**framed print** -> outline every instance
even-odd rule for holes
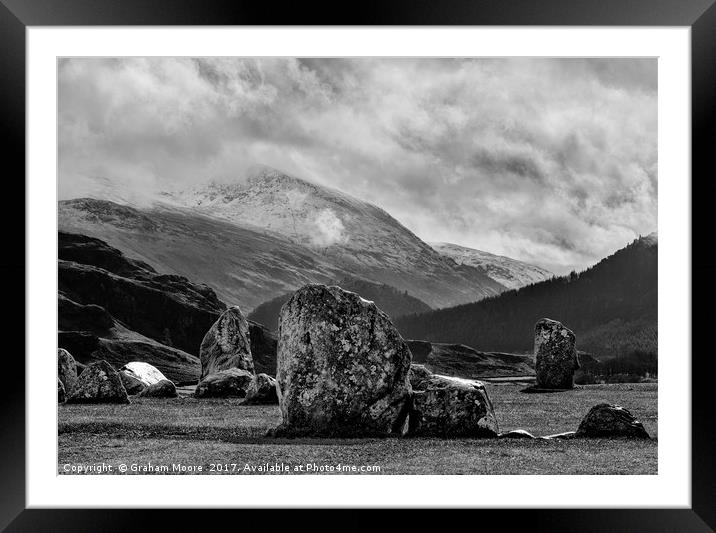
[[[332,509],[354,508],[475,509],[535,527],[571,531],[578,522],[595,529],[707,531],[716,526],[708,362],[691,335],[710,328],[692,305],[692,286],[700,278],[698,297],[708,299],[713,263],[705,224],[692,219],[698,200],[709,198],[703,173],[713,134],[715,8],[708,2],[614,5],[593,2],[495,5],[457,2],[438,11],[426,3],[365,7],[351,20],[317,9],[266,10],[232,3],[3,2],[3,112],[9,159],[17,162],[14,191],[6,215],[9,229],[26,220],[23,238],[15,229],[4,268],[9,280],[25,276],[24,340],[7,383],[4,524],[11,529],[126,527],[127,512],[151,508]],[[370,513],[338,519],[370,524]],[[91,514],[74,508],[115,509]]]

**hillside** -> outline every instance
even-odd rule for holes
[[[429,311],[430,307],[420,300],[406,293],[384,284],[378,284],[350,277],[346,277],[340,280],[328,284],[337,285],[348,291],[357,293],[364,299],[375,302],[377,306],[393,319],[406,314]],[[257,307],[249,314],[248,318],[265,325],[272,330],[278,330],[278,318],[282,305],[289,300],[294,292],[290,292],[265,302]]]
[[[443,255],[451,258],[459,264],[472,266],[482,271],[491,278],[509,289],[515,289],[552,278],[554,274],[543,268],[507,257],[450,243],[429,243],[433,248]]]
[[[169,378],[178,382],[196,381],[200,374],[199,347],[205,334],[226,307],[209,287],[192,282],[182,276],[161,274],[145,263],[131,259],[101,240],[82,235],[58,232],[58,346],[69,350],[76,359],[83,363],[104,359],[116,367],[131,361],[144,361],[157,367]],[[273,374],[275,370],[276,338],[261,325],[250,321],[250,340],[257,370]]]
[[[601,358],[629,355],[636,351],[657,354],[657,266],[658,244],[656,233],[637,240],[583,272],[551,279],[475,303],[421,314],[401,317],[395,321],[404,338],[418,338],[440,343],[463,344],[482,350],[525,353],[533,349],[533,325],[540,317],[548,317],[561,321],[576,333],[578,348]]]

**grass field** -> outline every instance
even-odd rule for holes
[[[267,465],[281,465],[284,473],[470,474],[657,474],[657,383],[578,386],[573,391],[545,394],[527,394],[520,392],[525,385],[488,383],[487,387],[502,431],[521,428],[540,436],[574,430],[590,407],[601,402],[617,403],[634,412],[653,438],[647,441],[594,439],[550,440],[395,438],[377,439],[278,439],[265,437],[265,433],[280,421],[278,406],[242,406],[239,400],[199,400],[185,396],[173,399],[132,399],[132,405],[60,405],[58,473],[65,474],[71,466],[104,463],[112,467],[111,473],[118,473],[120,464],[127,465],[127,473],[150,473],[142,468],[151,465],[169,470],[151,473],[200,473],[243,474],[264,473]],[[201,472],[181,467],[201,468]]]

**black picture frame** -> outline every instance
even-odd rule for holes
[[[703,213],[703,218],[692,217],[692,284],[702,281],[692,298],[692,330],[700,338],[711,333],[710,317],[696,304],[710,302],[716,277],[716,254],[710,238],[713,225],[698,204],[712,199],[711,155],[716,139],[716,9],[715,0],[602,0],[466,0],[437,2],[428,0],[366,1],[352,7],[291,2],[279,7],[276,3],[217,0],[0,0],[0,121],[3,131],[5,206],[2,210],[5,250],[0,261],[7,299],[6,338],[0,424],[3,452],[0,461],[0,527],[12,531],[122,531],[148,528],[151,520],[158,520],[163,528],[194,529],[206,527],[206,510],[195,513],[125,510],[27,510],[25,503],[25,364],[17,354],[24,353],[25,310],[23,285],[16,280],[25,279],[25,75],[26,27],[33,26],[138,25],[462,25],[687,26],[691,28],[692,94],[692,214]],[[611,509],[438,511],[430,514],[415,510],[400,519],[402,529],[419,522],[423,527],[444,527],[462,515],[476,526],[497,522],[515,528],[557,531],[716,531],[716,462],[711,385],[713,365],[710,352],[697,350],[696,336],[692,337],[692,506],[688,509]],[[263,521],[270,521],[272,528],[321,529],[321,525],[346,530],[363,530],[385,521],[384,511],[342,511],[340,516],[308,516],[302,511],[288,517],[281,511],[242,510],[241,524],[255,528]],[[19,220],[23,220],[23,232],[19,232]]]

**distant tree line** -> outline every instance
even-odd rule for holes
[[[482,351],[526,352],[533,349],[534,324],[539,318],[546,317],[558,320],[575,332],[579,349],[592,353],[598,358],[628,356],[636,352],[657,355],[657,258],[658,246],[648,239],[637,240],[583,272],[554,278],[473,303],[425,313],[408,315],[397,319],[396,324],[403,337],[448,343],[462,343]]]

